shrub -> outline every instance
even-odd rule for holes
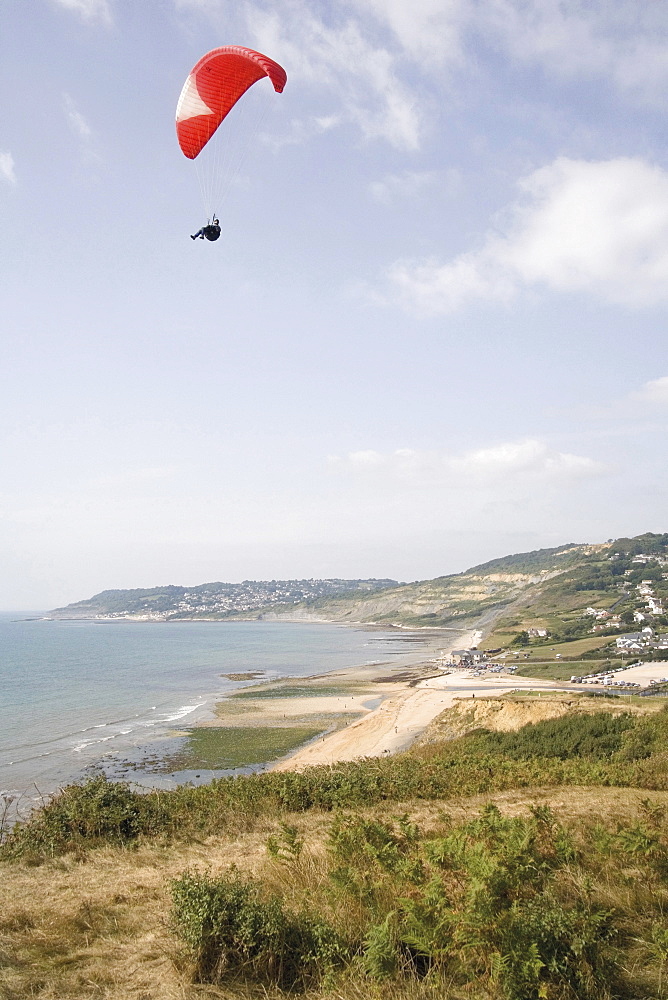
[[[260,882],[243,878],[233,869],[227,875],[217,878],[195,872],[186,872],[172,884],[175,922],[180,933],[190,947],[195,963],[195,981],[216,983],[235,976],[287,988],[316,982],[349,956],[346,945],[334,931],[322,921],[307,912],[296,915],[286,912],[276,896],[263,899]]]
[[[8,836],[6,848],[9,854],[15,849],[47,854],[57,853],[81,843],[101,840],[116,843],[128,842],[136,838],[142,829],[143,797],[132,791],[127,784],[110,782],[103,776],[97,776],[84,783],[70,785],[53,798],[24,825],[18,824]]]
[[[375,758],[310,768],[301,773],[278,772],[220,779],[205,785],[142,794],[98,776],[87,783],[69,786],[5,837],[2,856],[32,853],[36,858],[63,852],[84,844],[129,842],[138,836],[162,834],[175,837],[247,830],[261,814],[356,808],[386,801],[445,798],[534,786],[579,785],[615,785],[659,789],[668,788],[668,714],[665,710],[640,720],[629,715],[614,716],[606,712],[589,715],[572,715],[528,726],[507,734],[482,730],[454,740],[417,748],[394,757]],[[285,843],[276,850],[290,851]]]
[[[338,886],[367,904],[370,925],[363,942],[363,969],[373,978],[434,974],[465,986],[487,981],[490,989],[511,1000],[529,1000],[549,995],[545,989],[564,988],[571,996],[599,998],[616,982],[618,969],[611,943],[614,933],[610,911],[593,904],[586,887],[574,898],[564,891],[559,877],[578,855],[570,837],[545,808],[535,809],[531,818],[505,818],[491,805],[475,821],[453,827],[445,837],[425,839],[413,827],[410,836],[388,825],[353,817],[334,823],[330,845],[337,866],[329,873]],[[347,860],[345,880],[339,862]],[[386,902],[385,912],[379,911],[382,900]]]
[[[565,760],[585,757],[598,760],[608,758],[622,747],[623,735],[635,726],[635,719],[630,714],[614,715],[607,713],[597,713],[590,715],[568,715],[561,718],[545,720],[535,724],[530,723],[513,732],[485,732],[479,735],[476,741],[481,750],[502,755],[505,759],[526,760],[537,757],[555,758]]]
[[[329,830],[327,875],[332,890],[320,889],[319,912],[330,911],[330,924],[315,916],[311,889],[303,887],[312,909],[288,912],[279,896],[265,894],[260,880],[243,878],[233,869],[220,878],[188,871],[172,885],[176,923],[193,956],[196,981],[219,984],[233,977],[290,990],[316,986],[323,977],[333,977],[337,970],[362,977],[363,994],[376,995],[374,982],[393,981],[398,985],[426,979],[437,996],[447,983],[453,997],[470,994],[507,1000],[601,1000],[623,992],[616,944],[625,942],[613,910],[595,899],[583,851],[546,807],[535,807],[529,817],[504,817],[495,806],[488,806],[473,821],[446,827],[440,835],[426,836],[404,816],[391,824],[354,815],[336,817]],[[651,825],[658,812],[648,803],[648,826],[612,832],[607,840],[591,838],[586,850],[604,852],[631,855],[636,863],[655,869],[661,834]],[[647,950],[663,969],[666,954],[664,926],[649,914]],[[347,942],[334,926],[346,927]]]

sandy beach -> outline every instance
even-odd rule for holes
[[[491,674],[476,676],[477,670],[456,670],[420,680],[412,687],[406,686],[395,692],[378,707],[347,727],[301,749],[274,766],[274,770],[300,770],[307,766],[353,760],[357,758],[394,753],[411,745],[434,719],[458,699],[475,697],[484,698],[499,696],[514,690],[533,691],[562,691],[587,693],[590,689],[564,682],[514,676],[510,674]],[[668,676],[668,662],[656,662],[629,669],[622,676],[646,686],[652,680],[658,680]]]
[[[395,753],[409,747],[440,714],[460,699],[497,697],[513,691],[588,693],[591,688],[566,682],[516,676],[510,672],[496,673],[447,666],[452,649],[476,646],[482,636],[474,630],[465,633],[433,630],[426,633],[406,633],[407,651],[392,661],[376,662],[300,679],[298,683],[289,679],[250,687],[220,702],[216,709],[217,718],[204,725],[232,728],[275,727],[281,728],[308,727],[323,734],[269,766],[276,771],[299,770],[311,766]],[[660,679],[668,674],[668,663],[652,663],[626,670],[621,676],[647,685],[651,679]]]
[[[441,674],[445,662],[453,648],[475,645],[481,633],[473,631],[437,630],[406,632],[403,637],[406,651],[389,658],[298,679],[284,678],[278,681],[252,685],[219,702],[216,707],[216,718],[202,725],[246,728],[254,726],[271,726],[286,727],[310,725],[322,729],[328,747],[332,738],[351,730],[355,740],[358,725],[365,722],[365,729],[388,728],[401,703],[422,681]],[[392,724],[397,727],[406,725],[403,714],[401,720]],[[379,653],[384,653],[381,643]]]
[[[523,678],[519,680],[510,675],[493,675],[489,677],[476,677],[473,670],[456,670],[450,673],[421,680],[413,687],[406,686],[394,693],[379,706],[344,729],[333,733],[303,748],[274,766],[273,770],[299,770],[307,766],[353,760],[362,757],[390,754],[408,747],[438,715],[460,698],[499,696],[512,690],[564,690],[565,684],[549,681]]]
[[[477,670],[446,667],[452,649],[476,646],[481,637],[478,631],[458,632],[433,630],[428,633],[406,633],[407,652],[391,662],[373,663],[301,679],[298,684],[287,680],[250,687],[218,704],[215,718],[208,725],[230,728],[311,726],[322,731],[322,735],[271,766],[273,770],[299,770],[309,766],[394,753],[411,745],[437,716],[459,698],[495,696],[514,689],[564,690],[564,683],[515,677],[510,673],[476,676]],[[418,638],[417,648],[409,648]]]

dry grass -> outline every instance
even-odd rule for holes
[[[324,839],[332,818],[330,813],[308,812],[288,818],[308,845],[296,864],[287,867],[269,858],[265,847],[268,834],[279,832],[279,824],[261,819],[251,831],[231,838],[217,837],[187,844],[143,843],[133,849],[105,848],[53,860],[34,868],[22,863],[4,863],[0,901],[0,996],[5,1000],[39,996],[42,1000],[81,1000],[94,997],[109,1000],[192,1000],[206,998],[272,996],[245,986],[234,990],[192,985],[188,961],[170,925],[169,881],[189,866],[221,873],[234,863],[240,870],[258,873],[282,895],[288,905],[309,886],[315,898],[322,898],[326,866]],[[612,826],[622,821],[628,824],[638,817],[648,792],[634,789],[565,787],[554,789],[524,789],[458,800],[396,803],[367,810],[369,816],[388,819],[406,812],[426,831],[439,828],[445,811],[456,822],[477,814],[484,803],[493,802],[507,815],[525,814],[531,804],[549,805],[563,822],[600,820]],[[642,907],[648,888],[630,878],[626,885],[601,886],[615,906],[621,892],[630,905]],[[370,991],[352,982],[329,995],[347,1000],[368,1000]],[[419,996],[416,985],[393,986],[395,1000]],[[650,798],[668,807],[668,792],[652,792]]]
[[[138,1000],[181,998],[220,994],[187,985],[187,970],[180,960],[180,949],[170,927],[169,881],[187,867],[196,866],[222,872],[232,863],[251,869],[258,867],[265,856],[266,829],[259,829],[237,841],[215,841],[170,847],[149,844],[130,850],[107,848],[76,856],[67,856],[33,869],[16,863],[3,866],[2,917],[0,924],[0,950],[3,956],[0,988],[8,999],[37,995],[45,1000],[67,1000],[84,997],[127,998]]]

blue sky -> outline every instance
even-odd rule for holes
[[[50,607],[108,588],[312,576],[429,578],[512,551],[666,529],[668,214],[665,96],[668,79],[668,8],[655,0],[411,0],[355,0],[324,4],[309,0],[0,0],[0,78],[5,96],[0,127],[0,199],[2,247],[0,405],[0,608]],[[224,44],[247,44],[281,62],[289,77],[283,95],[257,90],[266,112],[256,133],[243,117],[219,130],[222,144],[250,135],[248,154],[218,209],[224,233],[216,245],[188,239],[206,220],[194,165],[180,154],[174,134],[174,107],[188,71],[206,50]]]

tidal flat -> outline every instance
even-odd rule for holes
[[[254,687],[237,692],[231,695],[229,700],[237,701],[242,700],[248,700],[298,697],[303,698],[309,698],[327,696],[343,697],[349,694],[349,689],[343,685],[334,686],[324,684],[320,685],[304,683],[297,685],[289,683],[276,683]]]
[[[251,685],[230,695],[217,703],[215,709],[216,719],[201,723],[198,729],[206,730],[221,727],[232,732],[278,728],[294,732],[295,737],[305,729],[324,734],[330,734],[346,727],[377,709],[384,699],[433,672],[433,662],[419,662],[408,665],[404,659],[400,664],[383,662],[362,665],[323,675],[315,675],[309,678],[288,678]],[[307,740],[303,738],[299,742],[300,747]]]
[[[148,787],[171,787],[175,784],[202,784],[216,777],[286,766],[293,756],[305,752],[313,745],[354,728],[356,724],[370,716],[387,700],[414,686],[418,681],[434,674],[436,641],[442,649],[443,637],[420,636],[420,650],[401,655],[396,661],[379,660],[310,676],[288,676],[268,681],[266,673],[252,670],[235,673],[234,680],[246,682],[244,687],[226,695],[215,703],[212,717],[192,726],[175,728],[161,740],[137,747],[122,760],[109,761],[105,768],[107,775]]]
[[[318,736],[323,729],[313,726],[299,726],[283,727],[273,726],[235,727],[199,727],[188,731],[183,737],[181,746],[161,760],[160,769],[165,772],[176,772],[188,770],[226,770],[248,767],[277,760]]]
[[[433,661],[408,663],[402,657],[402,663],[377,662],[304,678],[285,678],[269,682],[253,683],[215,703],[215,717],[193,727],[174,729],[167,738],[139,748],[124,760],[108,767],[109,775],[153,787],[157,781],[198,784],[219,776],[256,770],[264,765],[275,767],[306,748],[319,737],[327,738],[371,714],[383,701],[433,672]]]

